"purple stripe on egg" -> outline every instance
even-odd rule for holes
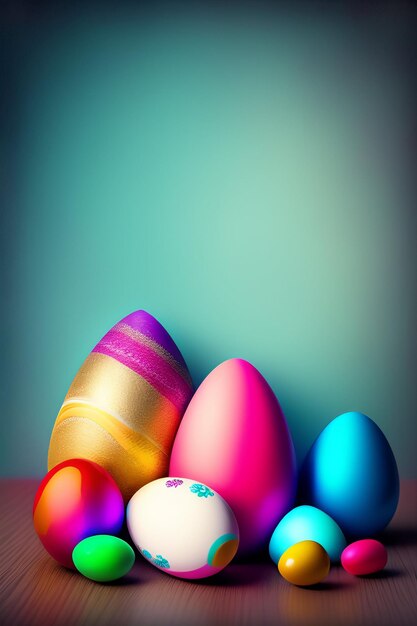
[[[139,310],[130,314],[121,320],[121,322],[127,324],[132,328],[139,331],[162,346],[166,350],[182,365],[187,369],[186,364],[177,346],[169,334],[165,329],[158,321],[158,320],[144,310]]]
[[[146,380],[160,393],[170,400],[181,413],[185,410],[192,394],[191,388],[178,372],[174,370],[166,359],[159,355],[151,348],[132,339],[125,334],[113,328],[102,338],[93,351],[112,357],[135,372]]]

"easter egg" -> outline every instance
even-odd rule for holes
[[[159,322],[145,311],[136,311],[120,321],[103,337],[88,356],[73,380],[56,420],[50,442],[48,462],[49,470],[62,461],[72,458],[85,458],[96,462],[108,470],[117,482],[126,502],[141,486],[167,473],[172,443],[181,418],[192,394],[192,382],[185,362],[173,340]]]
[[[86,577],[98,582],[106,582],[118,579],[127,574],[133,566],[135,559],[135,553],[131,546],[120,538],[109,535],[95,535],[82,540],[73,550],[72,557],[74,564],[78,571]]]
[[[52,469],[43,479],[36,493],[33,509],[34,527],[45,548],[54,559],[66,567],[73,568],[72,553],[75,546],[85,538],[99,533],[116,534],[120,531],[124,518],[124,505],[122,496],[116,482],[106,470],[95,463],[82,459],[74,459],[63,462]]]
[[[367,416],[358,412],[349,412],[341,415],[328,424],[314,442],[303,465],[300,488],[300,496],[302,501],[313,505],[328,513],[340,526],[347,536],[362,537],[372,535],[382,531],[392,518],[397,507],[399,496],[399,478],[395,458],[387,440],[377,425]]]
[[[181,578],[194,579],[208,577],[222,570],[233,558],[238,548],[239,530],[234,513],[222,497],[211,488],[197,481],[177,477],[159,479],[144,486],[132,497],[127,508],[127,524],[131,538],[143,556],[156,567],[167,573]]]
[[[279,572],[287,581],[295,585],[302,586],[308,586],[316,584],[320,582],[328,575],[330,567],[330,560],[328,554],[320,544],[314,541],[307,540],[295,544],[287,549],[280,558],[278,565]]]
[[[341,562],[344,569],[349,573],[357,576],[362,575],[366,575],[378,572],[384,568],[387,562],[387,552],[383,544],[376,540],[372,539],[363,539],[352,543],[346,547],[341,556]]]
[[[277,563],[284,552],[294,544],[308,540],[319,543],[326,551],[333,562],[339,561],[341,553],[346,545],[346,540],[341,530],[334,520],[328,515],[322,511],[314,507],[306,505],[302,505],[295,508],[285,515],[275,529],[270,540],[269,551],[272,560]]]
[[[185,476],[209,485],[225,498],[235,513],[240,528],[240,542],[239,555],[247,554],[265,546],[275,525],[293,504],[296,488],[296,469],[294,449],[288,426],[277,399],[267,382],[256,368],[245,360],[235,358],[223,362],[210,373],[198,388],[185,413],[174,442],[169,469],[171,475]]]

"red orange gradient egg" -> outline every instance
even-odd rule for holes
[[[121,493],[116,483],[110,474],[96,463],[82,459],[72,459],[61,463],[48,472],[40,484],[35,498],[33,510],[34,527],[44,547],[55,560],[66,567],[73,568],[72,551],[79,542],[89,536],[100,534],[117,534],[121,529],[124,518],[124,505]]]

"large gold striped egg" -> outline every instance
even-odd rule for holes
[[[83,458],[96,462],[109,471],[118,484],[126,502],[143,485],[167,474],[171,449],[178,426],[193,392],[191,377],[181,353],[168,333],[158,321],[147,312],[140,310],[129,315],[116,324],[100,341],[88,356],[73,380],[56,420],[51,436],[48,459],[49,470],[63,461],[75,458]]]

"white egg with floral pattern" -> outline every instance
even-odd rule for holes
[[[224,499],[207,485],[186,478],[168,477],[150,482],[136,492],[129,502],[127,508],[127,525],[131,538],[142,555],[151,563],[164,572],[180,578],[193,579],[203,578],[216,574],[227,566],[236,554],[239,542],[239,528],[233,511]]]

